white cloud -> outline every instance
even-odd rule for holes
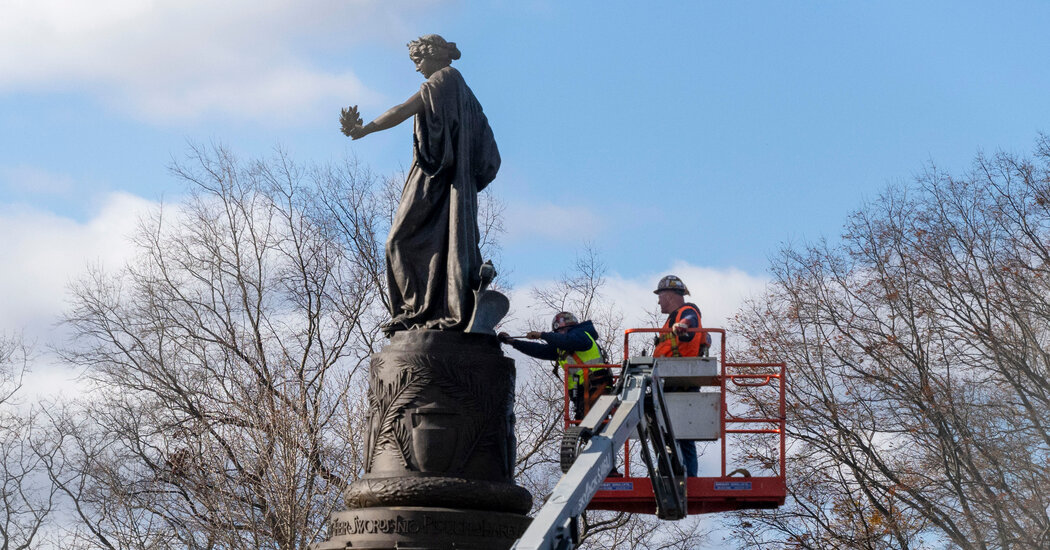
[[[140,217],[158,205],[136,196],[117,193],[106,196],[92,217],[84,223],[48,212],[24,207],[6,207],[0,210],[0,256],[6,260],[0,276],[0,333],[22,333],[34,348],[30,374],[25,381],[22,394],[30,399],[61,394],[75,395],[84,391],[84,385],[76,380],[75,375],[49,348],[64,343],[65,332],[58,323],[67,307],[69,283],[80,277],[90,263],[112,270],[120,269],[134,252],[129,239]]]
[[[373,101],[377,94],[369,91],[351,74],[331,75],[294,67],[275,67],[264,73],[244,75],[234,79],[206,79],[189,86],[158,90],[136,97],[127,98],[138,114],[145,119],[160,121],[184,119],[204,115],[219,115],[238,118],[258,119],[285,124],[304,120],[313,120],[326,114],[332,117],[332,104]]]
[[[130,256],[131,245],[127,237],[135,227],[139,217],[156,204],[128,194],[113,194],[106,198],[101,207],[91,219],[83,223],[48,212],[22,207],[9,207],[0,211],[0,257],[6,258],[6,264],[0,272],[0,318],[0,330],[27,330],[31,335],[42,336],[59,318],[65,306],[67,285],[81,274],[90,262],[119,269]]]
[[[90,2],[69,2],[65,0],[13,0],[5,3],[0,24],[0,90],[68,90],[93,92],[110,104],[153,120],[177,120],[218,112],[239,117],[258,117],[288,121],[310,116],[324,102],[371,104],[380,97],[366,89],[349,69],[318,68],[307,56],[314,50],[337,54],[363,39],[404,42],[408,32],[401,13],[419,13],[428,3],[415,4],[412,10],[397,9],[377,0],[229,0],[219,3],[202,0],[94,0]]]
[[[70,176],[51,172],[35,167],[24,165],[15,166],[0,168],[0,179],[7,189],[27,194],[65,196],[73,189],[73,181]]]
[[[584,207],[565,207],[552,203],[528,203],[520,201],[509,202],[504,222],[508,241],[534,241],[538,239],[557,242],[574,242],[587,241],[595,238],[602,233],[605,227],[602,218]]]
[[[683,261],[677,261],[668,270],[652,272],[632,279],[610,277],[608,295],[617,297],[629,319],[636,319],[638,323],[647,319],[647,312],[658,310],[657,299],[653,292],[661,277],[670,274],[678,275],[686,284],[691,293],[685,299],[696,304],[702,313],[702,322],[705,327],[725,328],[730,318],[738,312],[746,299],[760,295],[770,280],[764,275],[754,275],[735,268],[720,269],[693,265]]]

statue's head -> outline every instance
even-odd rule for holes
[[[408,43],[410,57],[416,65],[418,71],[422,73],[424,77],[429,78],[431,74],[442,68],[449,66],[452,61],[460,58],[461,54],[454,42],[448,42],[438,34],[428,34]]]

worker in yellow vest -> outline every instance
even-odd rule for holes
[[[505,333],[500,333],[499,337],[502,342],[509,344],[517,350],[531,357],[555,361],[556,373],[560,369],[565,369],[567,373],[568,392],[574,408],[574,418],[578,420],[582,419],[590,405],[614,382],[608,368],[586,369],[574,365],[585,365],[606,364],[604,353],[597,342],[598,334],[592,322],[588,320],[581,323],[572,313],[563,311],[554,316],[551,332],[530,331],[524,336],[528,339],[544,340],[542,342],[529,342],[513,338]],[[585,370],[590,371],[586,374],[587,386],[584,388]]]

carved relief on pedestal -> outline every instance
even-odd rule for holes
[[[468,503],[475,508],[525,513],[532,503],[527,491],[515,485],[511,477],[514,459],[513,412],[514,361],[504,356],[493,336],[435,331],[405,331],[396,333],[389,346],[372,358],[368,397],[371,410],[366,437],[366,473],[362,479],[352,484],[345,495],[350,508],[381,506],[443,506]]]

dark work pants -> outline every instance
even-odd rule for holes
[[[682,461],[688,477],[696,477],[698,473],[698,456],[696,448],[696,442],[691,440],[677,440],[681,453]],[[697,392],[701,391],[701,387],[691,387],[686,391]]]
[[[698,472],[698,458],[695,441],[690,440],[677,440],[681,453],[682,461],[688,477],[696,477]]]

